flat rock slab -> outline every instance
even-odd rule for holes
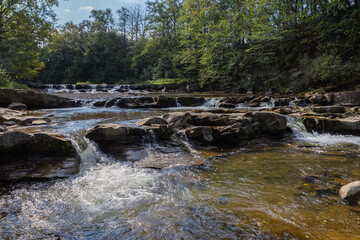
[[[60,108],[75,107],[76,103],[74,100],[70,99],[43,93],[33,92],[35,91],[29,91],[9,89],[0,89],[0,107],[6,107],[15,102],[22,103],[26,105],[30,109],[41,109],[56,108]]]

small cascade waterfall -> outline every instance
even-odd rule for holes
[[[207,100],[204,104],[203,106],[209,108],[219,108],[221,103],[222,98],[210,98],[212,99],[207,99]]]
[[[336,135],[327,133],[323,134],[321,134],[314,132],[308,132],[306,128],[302,122],[300,118],[293,117],[289,116],[287,116],[287,123],[288,127],[292,130],[294,135],[295,135],[295,138],[306,142],[316,143],[322,145],[328,145],[345,144],[347,143],[360,145],[360,137],[348,135]]]
[[[182,107],[182,105],[180,103],[178,98],[175,98],[176,103],[176,107]]]
[[[174,140],[179,143],[180,143],[181,146],[194,157],[199,157],[199,153],[193,148],[189,142],[189,141],[185,132],[186,131],[179,131],[179,135],[173,135],[172,137],[173,139],[171,140]]]

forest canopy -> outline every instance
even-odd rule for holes
[[[360,73],[360,12],[358,0],[351,1],[317,0],[288,0],[284,1],[270,0],[216,0],[162,0],[148,1],[145,7],[134,5],[128,8],[120,7],[117,11],[107,10],[93,10],[88,19],[78,24],[70,22],[58,27],[55,23],[55,16],[52,10],[57,1],[20,1],[0,0],[0,65],[2,78],[7,78],[46,83],[73,83],[80,82],[103,83],[141,83],[149,80],[170,79],[199,83],[209,89],[229,89],[239,92],[251,90],[256,91],[302,91],[314,88],[342,88],[359,83]]]

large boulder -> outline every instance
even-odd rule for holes
[[[245,114],[245,117],[250,117],[255,123],[256,128],[258,132],[266,134],[276,135],[280,135],[284,133],[286,131],[287,127],[287,120],[285,116],[272,112],[265,111],[262,111],[258,112],[254,112]]]
[[[35,179],[44,179],[66,177],[78,172],[79,168],[79,158],[75,148],[70,140],[66,139],[61,135],[56,133],[39,131],[32,131],[28,132],[20,131],[12,131],[10,132],[0,133],[0,181]]]
[[[86,137],[94,141],[99,143],[114,142],[127,145],[134,144],[141,142],[143,136],[147,134],[145,129],[115,124],[105,124],[96,126],[88,131]]]
[[[43,93],[39,93],[31,91],[18,90],[10,89],[0,89],[0,107],[6,107],[13,102],[17,102],[26,104],[28,108],[33,109],[59,108],[74,107],[76,106],[76,102],[74,100],[57,96],[52,95]]]
[[[166,122],[174,127],[174,128],[179,129],[183,129],[190,125],[192,120],[192,114],[188,112],[175,112],[173,113],[168,113],[162,116],[162,117]]]
[[[356,181],[341,187],[339,191],[341,198],[351,203],[355,204],[360,201],[360,181]]]

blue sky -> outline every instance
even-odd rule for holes
[[[59,0],[59,7],[55,7],[54,9],[57,15],[58,20],[59,18],[58,24],[62,24],[66,22],[73,21],[74,23],[78,23],[88,18],[92,9],[104,9],[109,8],[115,11],[122,7],[129,7],[135,4],[140,4],[145,5],[145,0],[69,0],[67,1],[63,0]]]

